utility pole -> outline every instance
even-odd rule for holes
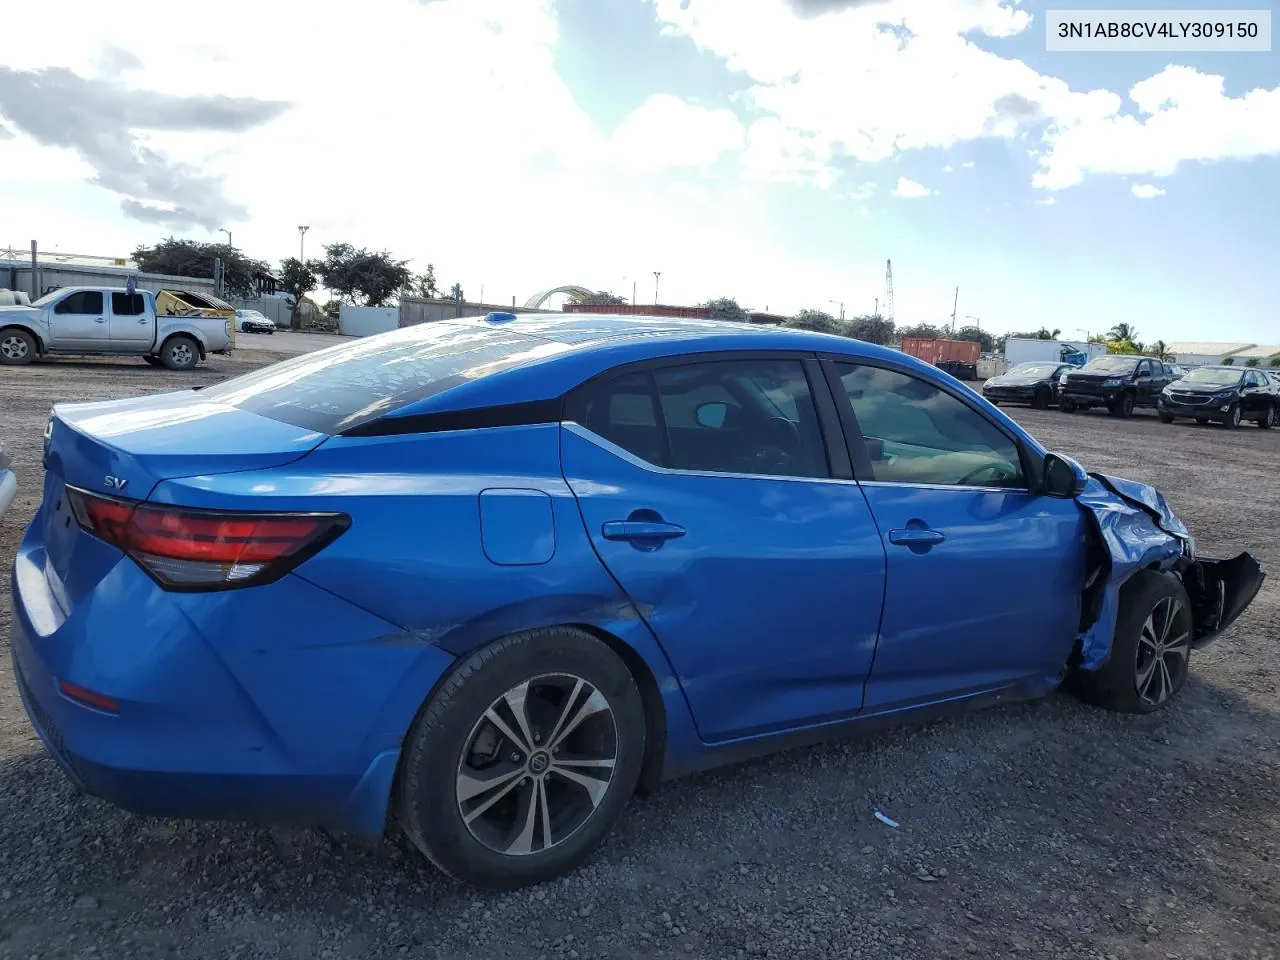
[[[36,240],[31,240],[31,264],[30,287],[30,298],[33,302],[40,298],[40,279],[38,273],[38,245]]]
[[[310,229],[309,225],[300,225],[297,227],[300,237],[300,262],[305,263],[305,234]]]
[[[884,314],[884,319],[891,321],[895,320],[894,312],[895,312],[894,300],[893,277],[892,273],[891,260],[886,260],[885,294],[884,299],[886,304]]]
[[[953,310],[951,316],[951,332],[954,333],[955,331],[956,312],[958,305],[958,285],[955,291],[955,297],[953,303]]]
[[[659,284],[661,273],[661,271],[654,271],[653,274],[655,279],[655,283],[654,306],[658,305],[659,297]]]
[[[879,302],[880,302],[879,298],[875,298],[875,305],[873,313],[873,316],[879,316]]]

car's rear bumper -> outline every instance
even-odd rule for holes
[[[16,682],[33,727],[66,775],[82,789],[130,811],[146,815],[318,825],[370,836],[381,835],[405,725],[403,709],[389,712],[407,675],[440,674],[453,658],[431,646],[389,642],[385,624],[293,576],[270,586],[220,595],[171,595],[159,590],[131,560],[124,559],[67,615],[56,570],[44,568],[43,550],[28,534],[16,560],[12,578],[12,654]],[[85,705],[64,683],[113,699],[115,710]]]

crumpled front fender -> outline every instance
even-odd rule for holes
[[[1080,639],[1074,666],[1093,671],[1105,665],[1111,652],[1120,604],[1121,588],[1139,570],[1151,569],[1169,572],[1181,578],[1193,606],[1193,645],[1200,648],[1214,639],[1241,615],[1257,594],[1266,576],[1257,561],[1246,552],[1226,561],[1196,556],[1195,541],[1156,488],[1134,481],[1090,473],[1089,482],[1076,501],[1091,519],[1094,535],[1085,587]]]

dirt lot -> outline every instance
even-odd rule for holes
[[[1014,411],[1045,443],[1099,469],[1158,484],[1208,552],[1251,550],[1274,572],[1260,597],[1229,635],[1195,658],[1190,683],[1178,703],[1155,717],[1135,718],[1091,710],[1064,696],[847,744],[800,751],[667,785],[634,807],[601,854],[583,872],[536,890],[494,896],[460,888],[390,843],[367,845],[313,831],[143,820],[73,793],[29,729],[8,672],[8,570],[19,535],[37,505],[41,430],[53,401],[124,396],[200,382],[246,368],[252,357],[242,356],[181,376],[136,363],[58,364],[0,371],[0,426],[23,488],[0,527],[0,564],[7,573],[0,613],[0,957],[513,957],[667,957],[1058,958],[1264,958],[1280,956],[1280,576],[1280,431],[1160,425],[1149,411],[1123,422],[1096,414]],[[902,823],[895,831],[872,818],[878,808]]]

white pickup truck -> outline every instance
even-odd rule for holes
[[[234,346],[234,307],[212,296],[165,290],[156,295],[148,290],[105,287],[65,287],[54,291],[27,305],[0,306],[0,365],[24,365],[46,355],[139,355],[150,364],[176,370],[189,370],[212,353],[230,353]]]

